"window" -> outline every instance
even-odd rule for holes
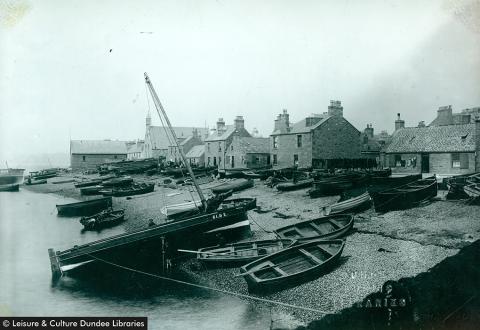
[[[298,166],[298,155],[296,154],[294,154],[294,165],[297,166]]]
[[[451,156],[452,164],[452,168],[460,168],[460,154],[458,153],[452,153]]]
[[[451,162],[452,168],[467,169],[469,168],[469,155],[466,153],[452,153],[451,156]]]
[[[273,165],[277,165],[277,156],[275,153],[273,156]]]
[[[233,151],[233,142],[231,145],[231,149],[230,147],[231,151]]]
[[[219,161],[219,165],[221,165],[222,161],[222,159],[219,155],[218,159]]]
[[[217,165],[217,161],[216,157],[213,157],[213,165],[216,166]]]
[[[221,146],[221,142],[219,142],[218,145],[218,151],[221,152],[222,150]]]
[[[404,163],[405,163],[402,159],[401,155],[395,155],[394,158],[394,162],[396,167],[401,167],[405,166]]]
[[[86,161],[86,156],[82,156],[83,163],[84,162]]]
[[[210,157],[207,157],[207,164],[209,167],[210,163]]]
[[[297,135],[297,147],[300,148],[302,147],[302,135]]]
[[[274,136],[273,139],[273,148],[276,149],[278,148],[278,136]]]

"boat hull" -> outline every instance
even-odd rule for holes
[[[251,188],[254,186],[254,181],[253,179],[249,179],[247,180],[241,180],[233,182],[226,183],[211,189],[214,194],[226,193],[226,192],[230,191],[234,192],[246,189]]]
[[[295,183],[291,182],[284,183],[280,183],[276,186],[277,190],[282,191],[292,191],[307,188],[311,186],[313,182],[313,179],[310,179],[306,180],[302,180]]]
[[[12,192],[19,191],[19,184],[3,184],[5,185],[0,185],[0,191],[5,192]]]
[[[285,289],[318,278],[331,270],[338,262],[342,254],[345,242],[342,240],[320,240],[298,245],[288,248],[254,261],[242,267],[240,271],[243,275],[247,283],[249,292],[273,292]]]
[[[325,208],[327,215],[348,212],[352,212],[367,209],[371,207],[372,201],[370,196],[367,192],[359,196],[337,203]]]
[[[85,216],[92,215],[112,206],[112,197],[107,197],[103,198],[80,202],[72,203],[60,205],[56,205],[58,214],[64,216],[81,216],[79,215]]]

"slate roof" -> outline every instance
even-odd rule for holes
[[[317,128],[327,121],[331,116],[325,114],[319,116],[313,117],[315,118],[319,118],[319,121],[313,125],[309,126],[306,126],[307,121],[307,117],[302,120],[292,125],[289,132],[288,133],[282,132],[278,130],[274,131],[271,135],[290,134],[295,134],[308,133],[312,130]]]
[[[125,141],[99,140],[70,140],[70,150],[71,154],[127,154],[127,147]]]
[[[152,149],[167,149],[171,144],[166,134],[167,129],[161,126],[150,126],[149,129],[150,137],[151,141]],[[191,136],[195,127],[173,127],[177,138],[186,138],[189,136]],[[204,128],[196,128],[198,132],[199,136],[204,137],[208,133],[208,129]]]
[[[223,134],[219,136],[217,133],[217,132],[212,133],[206,140],[205,138],[205,142],[222,141],[223,141],[229,138],[232,134],[236,132],[235,126],[233,125],[226,125],[226,129],[224,133]],[[244,135],[250,135],[247,130],[243,128],[244,129],[240,129],[243,131]]]
[[[475,124],[466,124],[462,125],[436,126],[406,128],[400,129],[393,133],[391,140],[388,146],[385,150],[386,153],[407,153],[430,152],[470,152],[475,151]]]
[[[127,153],[130,154],[134,153],[138,153],[142,152],[144,147],[144,142],[142,141],[140,141],[136,143],[127,144]]]
[[[240,151],[247,154],[250,153],[270,153],[270,139],[268,138],[245,137],[241,137],[236,140],[237,145],[235,146],[241,150],[235,150],[232,152],[236,152]],[[232,153],[231,149],[229,149],[228,153]]]
[[[187,152],[186,157],[187,158],[197,158],[202,156],[205,152],[205,145],[198,145],[193,147]]]

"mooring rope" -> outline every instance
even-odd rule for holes
[[[323,314],[334,314],[334,312],[328,312],[312,308],[290,304],[278,301],[248,295],[202,285],[171,278],[148,272],[143,271],[125,266],[117,264],[89,254],[86,254],[90,257],[96,260],[110,265],[119,268],[155,278],[170,281],[176,283],[198,288],[204,289],[242,298],[285,307]]]

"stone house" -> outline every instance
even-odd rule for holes
[[[187,160],[191,166],[200,167],[204,167],[205,165],[205,146],[206,145],[203,144],[194,146],[187,152],[186,156]]]
[[[393,173],[425,173],[436,174],[440,177],[472,173],[480,170],[480,121],[459,124],[411,127],[404,127],[404,123],[399,114],[396,123],[396,130],[393,134],[390,142],[383,152],[383,166],[391,167]],[[440,108],[440,112],[445,111]]]
[[[255,169],[270,167],[270,138],[250,137],[243,137],[235,136],[232,142],[227,148],[225,169]]]
[[[122,141],[100,140],[70,140],[70,165],[73,170],[87,170],[96,169],[98,165],[105,163],[122,161],[127,159],[127,147],[126,142]]]
[[[440,126],[453,125],[473,123],[475,122],[475,118],[480,117],[480,107],[469,108],[461,110],[461,112],[457,113],[453,113],[452,106],[448,105],[449,106],[441,106],[437,111],[437,117],[431,122],[429,126]]]
[[[142,154],[143,158],[162,158],[167,159],[169,148],[173,142],[171,134],[167,127],[151,125],[151,117],[149,113],[146,118],[146,126],[144,150]],[[209,129],[197,127],[172,127],[178,139],[184,139],[191,135],[195,129],[200,138],[206,137]]]
[[[340,101],[331,101],[328,107],[328,112],[321,114],[314,114],[292,125],[290,124],[289,115],[286,110],[277,116],[273,133],[270,136],[270,144],[272,160],[272,164],[274,168],[280,168],[291,167],[295,165],[301,168],[325,168],[335,166],[350,160],[356,160],[361,159],[360,132],[343,117],[343,108]]]
[[[143,152],[144,146],[144,141],[142,140],[139,140],[135,141],[128,141],[126,142],[127,150],[127,160],[130,160],[141,159],[144,151]]]
[[[194,129],[190,136],[178,138],[179,145],[182,150],[186,154],[195,146],[201,145],[204,143],[198,133],[198,130]],[[166,160],[172,162],[179,164],[182,162],[180,153],[179,148],[175,145],[169,145]]]
[[[219,118],[215,131],[214,129],[209,137],[205,139],[205,158],[206,166],[217,166],[220,172],[224,171],[226,167],[225,162],[227,147],[232,143],[234,136],[243,137],[251,137],[250,133],[244,128],[244,120],[242,116],[237,116],[234,121],[234,125],[225,125],[223,118]]]

